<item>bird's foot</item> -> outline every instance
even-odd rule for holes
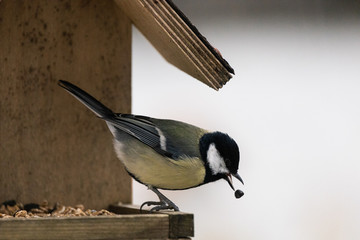
[[[140,207],[140,212],[142,212],[142,209],[145,205],[150,206],[155,206],[151,208],[150,211],[151,212],[162,210],[170,210],[179,211],[179,209],[175,204],[171,202],[159,201],[160,202],[152,201],[146,201],[148,202],[144,202]]]
[[[150,206],[156,205],[160,205],[164,204],[161,202],[151,201],[147,201],[143,203],[140,207],[140,212],[142,213],[143,208],[145,205]],[[149,211],[153,211],[152,209]]]
[[[154,206],[155,204],[155,207],[151,208],[151,212],[162,210],[170,210],[179,211],[179,208],[170,200],[166,197],[154,187],[150,185],[148,185],[148,189],[151,190],[158,196],[159,200],[158,202],[154,201],[148,201],[143,203],[140,208],[140,212],[142,212],[142,210],[143,206],[147,205],[148,206]]]

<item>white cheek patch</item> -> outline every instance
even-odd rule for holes
[[[166,138],[163,133],[159,128],[156,128],[157,131],[160,137],[160,146],[162,150],[166,151]]]
[[[213,143],[212,142],[209,146],[207,153],[207,158],[209,165],[210,168],[213,174],[224,173],[228,173],[229,171],[226,167],[224,160],[220,155],[220,154],[216,148],[215,144]]]

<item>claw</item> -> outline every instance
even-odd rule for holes
[[[142,214],[142,209],[145,205],[149,206],[156,205],[162,205],[163,203],[162,202],[148,201],[146,202],[144,202],[140,207],[140,211]],[[151,209],[150,211],[152,211]]]
[[[155,204],[155,207],[151,208],[150,211],[151,212],[162,210],[170,210],[179,211],[179,209],[172,201],[167,198],[155,188],[151,186],[148,186],[148,189],[153,191],[158,197],[159,198],[159,202],[153,201],[148,201],[143,203],[140,207],[140,212],[142,212],[142,209],[145,205],[150,206],[154,206]]]
[[[179,209],[176,205],[171,202],[172,203],[167,203],[162,201],[158,202],[152,201],[146,201],[148,202],[144,202],[140,207],[140,211],[142,214],[143,208],[145,205],[150,206],[156,206],[152,208],[151,207],[150,212],[152,212],[162,210],[170,210],[179,211]]]
[[[152,212],[162,210],[169,210],[174,209],[176,211],[173,207],[173,206],[164,205],[161,205],[153,207],[150,211]]]

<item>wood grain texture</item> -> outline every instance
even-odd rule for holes
[[[160,214],[164,214],[168,216],[169,220],[169,238],[179,238],[194,237],[194,215],[189,213],[169,211],[151,212],[147,210],[143,210],[140,214],[139,206],[126,204],[115,205],[110,205],[109,208],[110,211],[119,214],[139,214],[144,215],[149,214],[153,215]]]
[[[75,83],[93,95],[114,111],[127,113],[131,112],[131,22],[112,0],[97,1],[93,0],[56,1],[36,0],[2,0],[0,4],[0,164],[0,202],[11,199],[25,203],[40,202],[45,198],[51,203],[60,202],[66,206],[81,203],[88,208],[106,208],[109,203],[120,201],[127,203],[131,202],[131,180],[116,157],[112,145],[112,137],[105,124],[75,99],[57,85],[57,80],[62,79]]]
[[[114,0],[118,5],[127,14],[134,24],[168,62],[211,87],[217,90],[221,88],[232,76],[225,66],[218,60],[219,55],[215,56],[197,35],[181,17],[177,13],[171,5],[166,0]]]
[[[127,215],[99,217],[81,217],[59,218],[18,219],[0,219],[0,240],[11,239],[34,240],[78,240],[133,239],[168,239],[169,232],[169,224],[168,217],[164,215],[151,214],[153,215]]]
[[[190,236],[194,236],[194,218],[193,214],[182,213],[176,212],[168,212],[169,222],[169,237],[172,238],[186,237]]]

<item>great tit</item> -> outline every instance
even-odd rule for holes
[[[153,206],[151,212],[166,209],[180,210],[175,204],[158,191],[158,189],[173,190],[181,190],[195,187],[221,179],[225,179],[233,190],[232,175],[243,183],[238,171],[240,155],[238,146],[232,138],[223,132],[210,132],[201,128],[180,121],[159,119],[129,114],[115,113],[80,88],[66,81],[59,80],[58,84],[74,96],[106,123],[114,137],[114,146],[117,156],[122,162],[130,176],[139,182],[145,185],[158,196],[160,202],[149,201],[142,203],[140,210],[144,205]],[[236,190],[235,195],[237,199],[243,195],[242,191]]]

